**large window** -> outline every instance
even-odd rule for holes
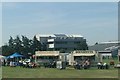
[[[75,41],[74,44],[80,44],[82,42],[78,41]]]
[[[56,41],[55,44],[68,44],[66,43],[68,42],[64,41],[59,42],[61,41]]]

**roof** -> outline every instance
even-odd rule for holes
[[[24,56],[18,53],[15,53],[9,56],[7,56],[7,58],[11,58],[18,57],[24,57]]]
[[[37,34],[36,37],[83,37],[82,35],[78,35],[72,34],[74,35],[62,34]]]
[[[79,53],[83,54],[90,53],[97,53],[93,50],[76,50],[72,52],[75,53]]]
[[[98,51],[105,50],[107,48],[109,48],[113,46],[118,46],[118,44],[97,44],[95,45],[89,46],[89,50],[94,50]]]
[[[80,54],[76,53],[72,55],[75,56],[94,56],[96,54],[92,53],[88,54],[89,53],[85,54]]]
[[[37,34],[36,37],[57,37],[53,34]]]
[[[112,54],[108,53],[110,54],[100,54],[103,56],[112,56]]]
[[[73,56],[93,56],[97,53],[95,51],[89,50],[75,50],[77,51],[73,51]]]
[[[35,56],[59,56],[59,51],[36,51],[35,54]]]
[[[120,41],[110,41],[106,42],[102,42],[98,44],[107,44],[114,43],[115,44],[120,43]]]
[[[84,37],[81,35],[76,35],[72,34],[74,35],[67,35],[67,37]]]
[[[111,53],[111,51],[109,50],[105,50],[103,51],[99,51],[97,52],[106,53]]]

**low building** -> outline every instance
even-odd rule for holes
[[[70,54],[69,55],[69,65],[74,65],[75,62],[81,62],[87,59],[88,59],[92,62],[98,61],[97,60],[97,55],[96,51],[88,50],[76,50],[78,51],[74,51]]]
[[[102,51],[109,48],[109,49],[112,48],[113,50],[114,46],[118,46],[118,43],[120,43],[119,41],[110,41],[108,42],[103,42],[94,44],[96,45],[89,46],[89,50]]]
[[[35,57],[36,57],[35,61],[41,60],[42,61],[62,61],[67,62],[67,57],[68,53],[61,53],[58,51],[36,51],[35,53]]]
[[[61,61],[66,62],[70,65],[72,66],[75,62],[81,62],[86,60],[90,60],[91,63],[99,61],[98,60],[97,56],[98,58],[98,56],[96,51],[86,50],[78,50],[74,51],[70,53],[61,53],[58,51],[36,51],[35,53],[35,57],[36,55],[35,60],[36,62],[43,61],[44,62],[45,61],[49,62],[50,61]]]
[[[105,58],[109,59],[112,58],[112,51],[108,50],[104,51],[106,50],[102,51],[98,51],[99,61],[99,62],[103,62],[104,57]]]
[[[40,60],[38,59],[43,60],[58,60],[59,58],[59,51],[36,51],[35,54],[36,58],[35,61]]]
[[[107,51],[109,51],[107,52],[111,51],[112,57],[117,57],[118,51],[119,46],[120,48],[119,44],[120,42],[118,41],[111,41],[107,42],[103,42],[95,44],[96,45],[89,46],[89,50],[102,51],[103,53]]]

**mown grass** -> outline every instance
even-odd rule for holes
[[[51,68],[36,68],[32,69],[28,68],[16,67],[3,67],[2,70],[3,68],[2,73],[2,77],[5,78],[118,78],[118,69],[113,69],[113,68],[106,70],[107,69],[101,70],[96,69],[98,68],[93,68],[86,70],[77,70],[70,68],[68,68],[64,70],[55,69]]]

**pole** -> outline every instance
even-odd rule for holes
[[[103,58],[102,54],[100,54],[100,62],[102,62],[102,58]]]

